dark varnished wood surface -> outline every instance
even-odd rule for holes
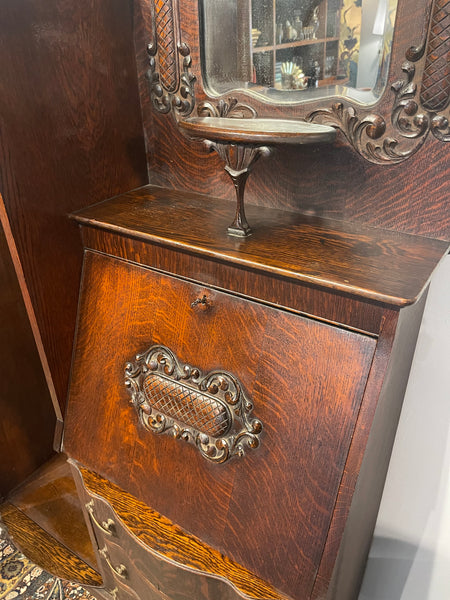
[[[58,542],[24,513],[9,502],[0,505],[0,514],[15,545],[31,560],[47,571],[59,577],[85,585],[92,586],[102,586],[102,580],[99,574],[67,548]]]
[[[123,561],[130,565],[131,563],[145,576],[149,577],[149,591],[160,583],[162,592],[171,597],[176,590],[176,597],[189,599],[214,598],[238,598],[245,597],[257,599],[276,600],[286,599],[285,595],[278,592],[270,585],[236,563],[188,533],[120,488],[91,471],[80,466],[83,485],[88,493],[84,498],[88,501],[94,500],[94,510],[98,521],[103,522],[111,517],[115,524],[113,536],[102,534],[100,527],[95,527],[95,534],[102,548],[105,542],[109,546],[118,546],[125,550]],[[236,589],[237,593],[225,588],[230,585]],[[192,583],[192,575],[198,579],[198,584]],[[208,590],[206,596],[202,591],[202,587]],[[215,585],[211,575],[217,580]],[[146,552],[150,548],[150,557]]]
[[[377,335],[382,325],[384,310],[381,305],[324,290],[267,274],[254,272],[231,265],[225,267],[213,259],[186,253],[181,253],[172,248],[167,248],[158,243],[151,243],[92,227],[83,227],[82,233],[85,246],[92,249],[166,272],[175,274],[201,284],[205,284],[217,289],[223,289],[277,306],[365,332]]]
[[[399,306],[414,302],[427,284],[432,272],[448,249],[447,243],[335,221],[322,219],[279,210],[249,207],[248,214],[253,224],[254,233],[242,241],[226,234],[229,217],[233,210],[225,201],[148,186],[78,212],[75,216],[78,222],[104,228],[111,231],[149,241],[163,243],[169,247],[207,256],[222,262],[293,279],[320,287],[350,294],[374,301]]]
[[[70,468],[67,463],[65,455],[60,454],[55,456],[38,470],[27,481],[8,496],[8,502],[13,505],[59,542],[95,569],[98,569],[96,559],[84,520],[82,509]]]
[[[0,224],[0,416],[0,499],[18,485],[51,456],[55,419],[54,411],[18,282],[2,225]]]
[[[295,145],[330,143],[336,139],[336,130],[330,127],[293,120],[271,119],[248,119],[204,117],[191,117],[180,121],[178,125],[183,132],[194,138],[206,139],[215,141],[246,144]]]
[[[365,392],[365,398],[349,451],[338,498],[335,507],[335,518],[329,532],[311,599],[349,600],[358,597],[375,526],[387,471],[404,397],[426,298],[426,293],[420,301],[398,313],[392,312],[387,313],[382,333],[380,337]],[[346,507],[351,496],[353,501],[349,512]],[[365,446],[365,453],[360,451]]]
[[[77,231],[66,219],[67,212],[146,183],[147,178],[134,55],[132,4],[121,0],[83,0],[76,2],[65,0],[3,0],[0,5],[0,184],[39,326],[52,377],[61,405],[65,404],[75,321],[82,251]]]
[[[391,166],[374,165],[364,160],[347,145],[341,133],[335,145],[312,148],[303,147],[280,150],[271,160],[271,168],[261,163],[256,165],[246,188],[246,202],[296,211],[426,236],[450,240],[450,212],[448,208],[450,189],[448,146],[429,136],[423,148],[402,164]],[[146,126],[146,135],[153,150],[149,155],[150,179],[154,184],[182,190],[208,194],[232,200],[234,192],[217,156],[210,154],[201,144],[186,140],[170,116],[152,114],[152,126]],[[405,76],[400,68],[410,47],[420,45],[425,33],[425,18],[428,1],[402,2],[396,20],[396,32],[386,97],[368,112],[390,114],[394,97],[388,87]],[[201,68],[200,46],[198,42],[198,2],[194,0],[181,0],[181,36],[191,49],[193,73],[197,76],[196,95],[198,104],[206,100],[217,106],[217,98],[209,97],[204,90]],[[136,34],[136,44],[141,96],[147,118],[150,114],[148,83],[144,78],[149,64],[145,48],[152,35],[147,22],[147,26]],[[278,115],[283,118],[283,111],[236,93],[238,101],[256,106],[259,117]],[[301,116],[302,107],[293,105],[290,109],[293,116]],[[146,1],[140,0],[135,11],[145,10]],[[318,104],[322,106],[330,105],[330,100]]]
[[[373,338],[346,331],[172,278],[89,251],[87,255],[65,441],[67,454],[105,476],[213,547],[227,555],[289,595],[299,599],[311,590],[328,530],[337,491],[376,342]],[[207,463],[193,447],[165,436],[156,436],[141,428],[124,385],[124,365],[153,344],[165,344],[182,360],[206,372],[220,368],[237,375],[255,404],[254,414],[265,424],[260,449],[223,466]],[[206,311],[192,309],[190,304],[204,293],[209,296],[213,309]]]

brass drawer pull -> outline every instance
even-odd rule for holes
[[[110,536],[117,536],[116,526],[115,522],[110,518],[106,521],[102,521],[102,523],[99,523],[95,516],[94,511],[94,501],[92,500],[85,505],[91,519],[96,526],[104,533]]]
[[[126,565],[120,564],[116,567],[112,565],[108,552],[106,545],[104,548],[99,550],[99,552],[106,562],[111,570],[119,577],[125,580],[128,579],[128,571]]]
[[[147,352],[136,357],[136,362],[127,364],[125,371],[125,384],[132,396],[132,401],[145,428],[155,433],[166,433],[195,445],[203,457],[217,463],[223,463],[233,457],[242,457],[247,449],[253,449],[259,446],[262,423],[257,419],[251,417],[253,404],[246,396],[238,379],[228,372],[222,371],[213,371],[203,376],[199,369],[180,362],[173,352],[165,346],[152,346]]]

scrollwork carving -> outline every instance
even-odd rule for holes
[[[136,360],[127,364],[125,370],[125,384],[131,394],[132,402],[138,413],[140,421],[145,428],[157,434],[167,433],[196,446],[204,458],[217,463],[223,463],[231,458],[244,456],[246,449],[259,447],[262,425],[259,420],[251,417],[253,404],[246,396],[239,381],[230,372],[214,371],[203,376],[199,369],[180,362],[170,349],[164,346],[152,346],[146,353],[136,356]]]
[[[240,118],[257,118],[257,111],[251,106],[241,103],[237,99],[229,97],[227,101],[220,99],[216,106],[211,102],[204,102],[200,104],[197,109],[198,116],[203,117],[217,117]]]
[[[431,19],[426,40],[419,46],[409,48],[406,54],[407,61],[403,63],[402,70],[407,77],[393,83],[391,87],[394,94],[394,101],[391,116],[391,127],[393,131],[389,133],[384,119],[379,115],[374,114],[359,118],[355,109],[351,106],[345,107],[343,103],[336,103],[330,108],[313,111],[307,117],[308,121],[331,125],[341,130],[353,147],[369,161],[380,164],[401,162],[416,153],[421,147],[430,133],[443,142],[450,141],[448,109],[450,97],[450,85],[448,77],[448,64],[450,52],[449,37],[445,32],[450,14],[450,0],[434,0],[431,12]]]
[[[172,111],[179,116],[188,116],[193,110],[195,103],[194,84],[196,79],[190,70],[191,64],[190,47],[179,39],[179,23],[178,12],[174,9],[173,0],[154,0],[152,7],[153,23],[153,41],[147,45],[147,52],[149,56],[149,68],[147,72],[147,78],[150,84],[150,93],[153,105],[161,113],[166,114]]]
[[[382,137],[386,130],[386,124],[384,120],[381,116],[374,114],[364,116],[361,120],[356,111],[352,106],[344,107],[343,103],[339,102],[332,105],[331,108],[315,110],[307,116],[307,121],[333,126],[342,131],[346,138],[355,149],[363,156],[367,159],[373,162],[380,162],[378,154],[379,150],[372,140],[376,140]],[[389,153],[391,144],[396,144],[395,140],[386,139],[384,152]]]

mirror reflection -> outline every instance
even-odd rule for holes
[[[202,22],[203,70],[206,85],[211,93],[219,96],[241,88],[275,102],[295,102],[331,96],[344,96],[364,104],[371,104],[379,98],[386,85],[396,10],[398,0],[200,0]]]

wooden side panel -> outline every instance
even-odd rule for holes
[[[60,543],[68,548],[85,562],[95,569],[98,569],[94,553],[86,526],[84,521],[82,509],[70,468],[64,454],[58,454],[35,472],[27,481],[8,496],[8,502],[15,506]]]
[[[185,529],[296,599],[310,592],[320,559],[376,343],[374,339],[188,283],[105,256],[87,253],[64,450],[72,457],[110,479]],[[254,414],[264,425],[260,448],[220,466],[209,462],[192,446],[165,436],[152,434],[140,426],[124,385],[124,364],[154,344],[165,344],[183,361],[206,372],[220,368],[237,376],[255,405]],[[204,311],[191,307],[191,302],[207,293],[212,308]]]
[[[42,568],[58,577],[84,585],[97,587],[102,585],[102,580],[99,574],[80,559],[65,546],[56,540],[24,513],[8,502],[0,506],[0,515],[7,528],[9,533],[15,544],[30,560],[38,564]]]
[[[0,416],[0,498],[7,495],[10,490],[18,485],[46,460],[51,456],[54,431],[56,418],[24,304],[3,229],[0,224]]]
[[[9,218],[33,304],[54,383],[61,405],[65,403],[76,311],[82,251],[77,229],[65,218],[68,212],[146,183],[147,177],[134,52],[132,2],[118,0],[4,0],[0,5],[0,184]]]
[[[330,600],[356,600],[359,592],[377,516],[408,379],[427,294],[425,293],[417,303],[395,314],[388,315],[377,350],[365,394],[368,399],[369,410],[361,410],[358,423],[349,453],[342,485],[341,496],[351,492],[357,479],[347,523],[342,522],[345,511],[341,509],[342,504],[338,498],[335,522],[332,526],[313,594],[312,599],[326,598]],[[345,527],[330,587],[327,596],[322,588],[330,573],[337,548],[335,541]],[[361,464],[359,447],[364,442],[366,450]],[[366,440],[370,430],[370,434],[366,446]],[[377,403],[372,400],[378,397]]]

